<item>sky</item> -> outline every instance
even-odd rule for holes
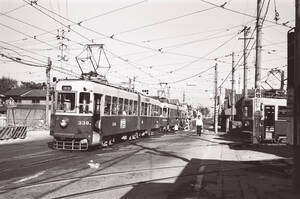
[[[234,52],[236,88],[239,93],[243,87],[243,40],[238,39],[244,36],[241,31],[245,25],[251,27],[249,35],[252,39],[249,44],[248,64],[249,68],[248,84],[250,88],[254,87],[255,47],[255,32],[256,0],[113,0],[40,0],[36,1],[22,0],[0,0],[0,53],[31,65],[20,64],[5,57],[0,57],[0,72],[1,76],[11,77],[20,81],[30,81],[43,82],[46,78],[45,67],[49,56],[52,62],[51,77],[64,78],[74,78],[81,73],[75,58],[80,57],[84,72],[89,72],[93,68],[86,59],[90,55],[85,50],[87,44],[104,44],[104,53],[101,54],[98,72],[106,77],[110,83],[125,86],[130,78],[136,77],[136,90],[149,90],[149,95],[156,95],[161,83],[167,83],[170,88],[170,98],[176,98],[182,101],[184,92],[186,102],[194,105],[201,104],[207,106],[213,106],[214,66],[218,63],[218,84],[223,94],[225,88],[231,88],[232,52]],[[290,27],[294,27],[295,9],[295,0],[264,0],[262,12],[266,17],[262,32],[262,79],[264,88],[279,87],[280,83],[276,77],[267,74],[270,69],[277,68],[286,71],[287,57],[287,33]],[[98,61],[99,48],[92,48],[93,55]],[[279,21],[275,22],[275,9],[279,14]],[[225,3],[224,8],[220,6]]]

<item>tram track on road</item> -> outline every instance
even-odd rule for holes
[[[86,180],[101,177],[107,177],[126,174],[131,174],[145,172],[157,170],[161,170],[178,169],[183,168],[186,166],[184,165],[180,165],[178,166],[173,166],[161,167],[147,168],[141,169],[129,170],[113,172],[107,173],[109,172],[104,173],[88,175],[89,176],[83,176],[68,178],[61,179],[48,181],[41,182],[28,185],[20,186],[9,188],[8,188],[1,190],[0,188],[0,193],[1,193],[12,190],[28,188],[33,188],[41,186],[51,185],[59,183],[65,183],[74,181],[79,180]]]
[[[81,158],[81,156],[75,155],[71,156],[64,156],[53,158],[48,158],[29,163],[30,164],[20,165],[16,166],[18,167],[8,168],[0,170],[0,175],[4,173],[10,172],[22,169],[25,169],[33,167],[40,166],[47,163],[52,162],[63,160],[63,161],[72,159],[77,158]]]
[[[192,177],[202,175],[212,174],[220,171],[217,169],[215,170],[205,171],[199,172],[189,173],[191,174],[168,176],[169,177],[156,178],[148,180],[141,181],[123,184],[106,187],[98,189],[90,190],[72,194],[53,197],[53,199],[63,199],[79,197],[86,197],[89,195],[105,192],[110,191],[112,191],[129,187],[134,187],[139,185],[168,180],[179,178]],[[222,171],[222,172],[226,172],[235,171],[240,169],[242,168],[234,168],[230,169],[227,169]],[[210,166],[213,165],[217,165],[220,163],[215,163],[217,164],[209,164]],[[253,168],[256,166],[250,166],[247,168]],[[208,166],[206,165],[201,165],[204,166]]]

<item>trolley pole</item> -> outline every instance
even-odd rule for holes
[[[231,121],[234,121],[234,117],[235,101],[235,67],[234,52],[232,52],[232,85],[231,96],[232,100],[231,115]],[[232,123],[231,124],[232,126]]]
[[[50,125],[50,119],[49,115],[50,111],[49,107],[50,103],[49,104],[50,98],[50,74],[52,62],[49,56],[48,61],[48,63],[46,69],[46,110],[45,117],[46,125],[49,129]]]
[[[296,6],[296,23],[295,34],[296,46],[294,56],[295,56],[294,79],[294,106],[293,104],[294,116],[294,164],[293,183],[294,191],[298,193],[300,193],[300,188],[299,190],[300,184],[300,104],[298,103],[300,99],[300,79],[299,81],[300,69],[299,67],[300,63],[300,0],[295,0]]]
[[[260,91],[261,85],[261,53],[262,47],[261,43],[262,37],[262,24],[263,22],[261,18],[262,5],[262,1],[261,0],[257,0],[257,10],[256,31],[256,55],[255,76],[255,89],[254,108],[253,137],[253,144],[257,144],[258,142],[258,137],[261,136],[260,133],[260,124],[261,116],[260,105],[261,89]]]
[[[218,73],[217,62],[215,65],[215,88],[214,95],[215,93],[214,102],[214,131],[216,135],[218,132],[218,107],[217,109],[218,101]]]

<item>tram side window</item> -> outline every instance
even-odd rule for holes
[[[112,100],[112,115],[117,115],[118,113],[118,98],[117,97],[113,97]]]
[[[74,112],[75,110],[75,93],[58,93],[57,106],[57,110],[59,111],[70,112]]]
[[[278,106],[278,120],[285,120],[287,116],[287,107],[285,106]]]
[[[134,110],[133,104],[133,100],[130,100],[129,103],[129,115],[133,115],[133,108]]]
[[[111,108],[111,96],[105,96],[105,101],[104,114],[106,115],[110,115],[110,114],[111,110],[110,112]]]
[[[148,109],[148,104],[146,102],[144,105],[144,115],[147,116],[147,115],[148,111],[147,113]]]
[[[137,115],[138,112],[137,101],[134,101],[133,115]]]
[[[146,115],[151,116],[151,112],[152,112],[151,108],[151,104],[149,102],[147,108],[148,106],[148,114]]]
[[[123,115],[123,100],[124,102],[123,98],[119,98],[119,104],[118,115]]]
[[[143,101],[141,104],[141,114],[142,116],[145,115],[145,103]]]
[[[168,109],[167,108],[163,108],[163,116],[166,117],[168,116]]]
[[[82,92],[81,91],[79,98],[79,113],[88,113],[92,112],[90,110],[90,93]]]
[[[123,115],[128,115],[129,113],[128,99],[125,99],[124,102],[124,106]]]

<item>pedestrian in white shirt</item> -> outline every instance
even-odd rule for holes
[[[198,114],[196,120],[196,127],[197,135],[201,136],[201,134],[203,126],[202,115],[200,114]]]

